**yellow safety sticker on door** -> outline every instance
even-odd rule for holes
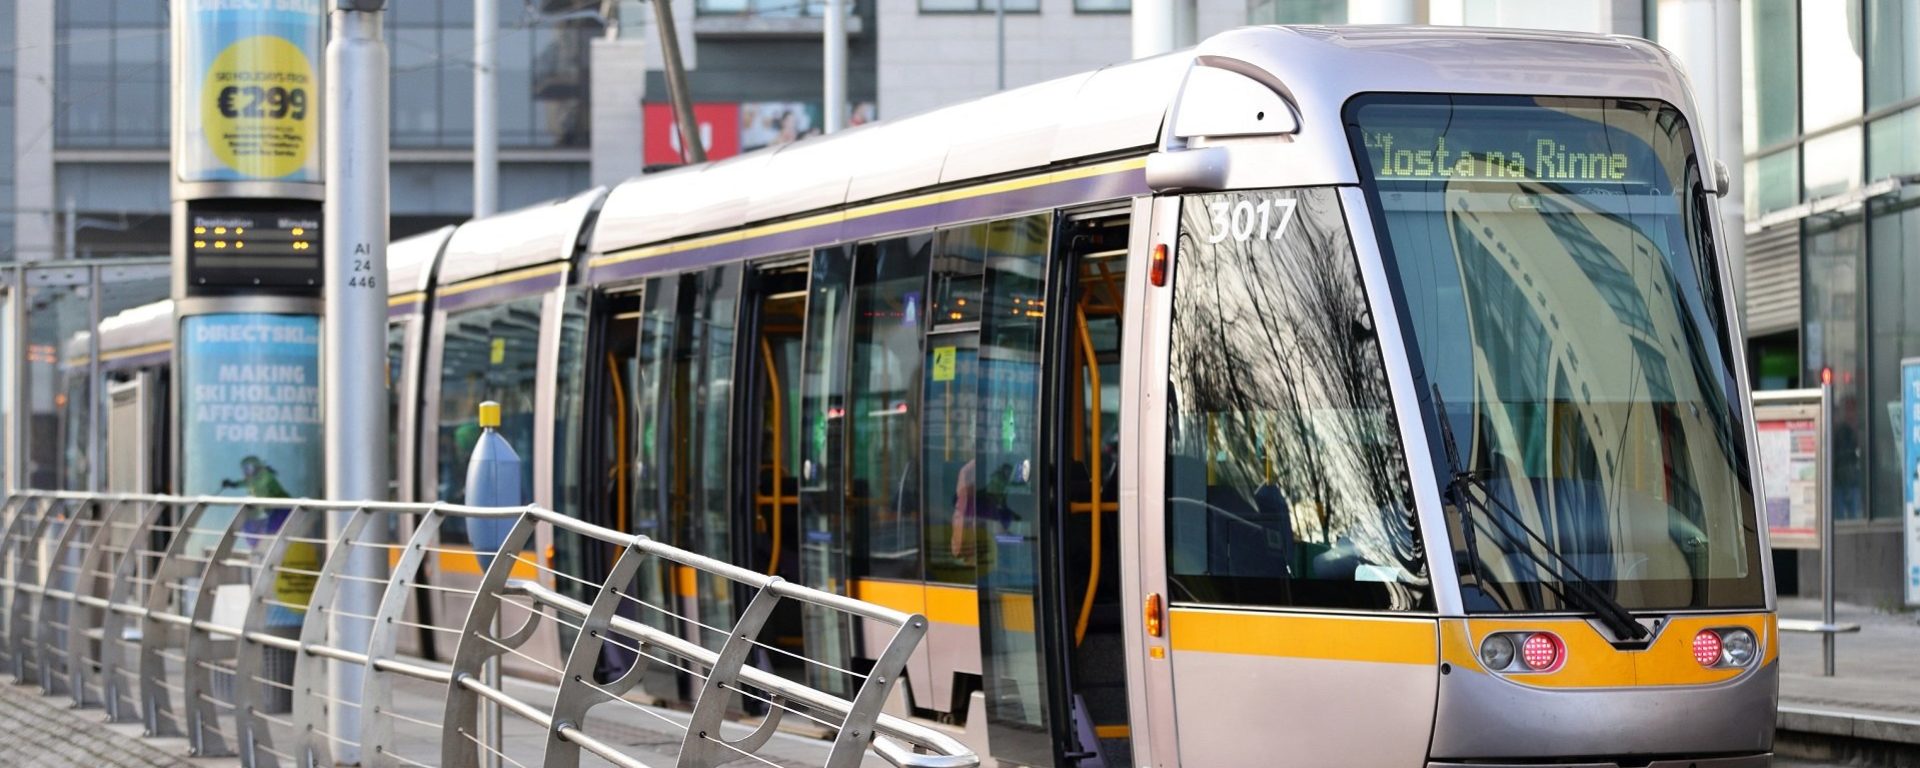
[[[932,377],[935,382],[943,382],[952,381],[955,377],[957,347],[951,346],[933,348]]]

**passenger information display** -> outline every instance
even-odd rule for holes
[[[1489,146],[1439,135],[1381,130],[1363,132],[1364,147],[1372,159],[1375,180],[1423,180],[1502,181],[1525,180],[1619,183],[1633,178],[1630,156],[1624,152],[1580,150],[1553,137],[1539,137],[1518,145]]]
[[[306,201],[212,201],[189,202],[186,241],[189,290],[202,292],[224,289],[267,287],[317,293],[323,276],[319,203]]]

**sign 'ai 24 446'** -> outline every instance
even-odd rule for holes
[[[1507,181],[1522,180],[1615,183],[1627,181],[1631,176],[1630,158],[1627,153],[1581,151],[1552,138],[1534,138],[1532,147],[1503,149],[1473,148],[1449,144],[1444,135],[1421,141],[1409,141],[1389,131],[1364,133],[1365,148],[1374,157],[1374,178],[1385,180],[1418,180]]]

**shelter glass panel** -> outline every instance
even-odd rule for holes
[[[91,287],[84,285],[31,285],[25,291],[25,364],[20,368],[25,410],[21,417],[25,434],[24,487],[63,490],[85,490],[89,465],[85,436],[90,420],[86,334],[93,325],[90,315]]]
[[[1172,597],[1175,601],[1407,611],[1431,607],[1430,585],[1381,351],[1338,198],[1330,188],[1198,195],[1183,201],[1176,267],[1170,367],[1167,526]]]
[[[847,512],[852,531],[854,574],[917,580],[922,577],[920,468],[914,457],[920,444],[922,345],[926,314],[927,271],[933,247],[931,233],[858,245],[855,265],[849,419],[852,433]]]

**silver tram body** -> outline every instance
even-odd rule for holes
[[[702,166],[680,169],[394,243],[389,256],[398,498],[456,499],[474,404],[502,400],[508,435],[528,460],[531,501],[929,617],[933,625],[896,707],[953,724],[1002,765],[1768,765],[1777,672],[1771,581],[1754,503],[1745,367],[1709,198],[1722,192],[1680,68],[1645,40],[1495,30],[1278,27],[1234,30],[1187,50]],[[863,630],[798,615],[776,618],[784,651],[858,670]],[[636,590],[691,617],[725,618],[739,601],[666,571],[642,576]],[[605,555],[543,533],[537,552],[551,569],[599,579]],[[472,557],[439,556],[429,579],[455,586],[478,576]],[[684,682],[663,670],[644,689],[664,702],[684,697]],[[437,597],[427,610],[465,610]]]

